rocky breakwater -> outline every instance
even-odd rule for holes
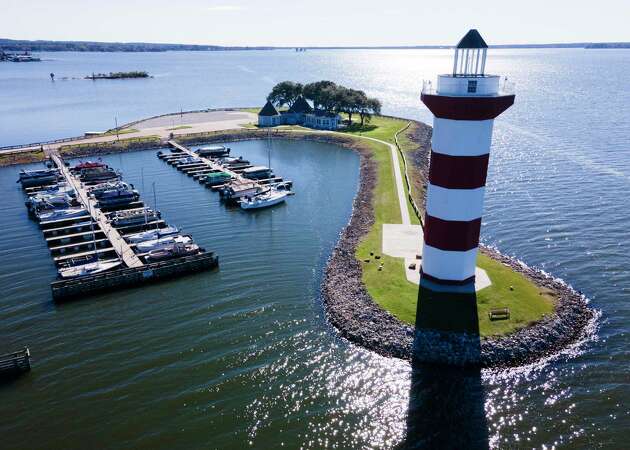
[[[501,254],[496,250],[483,246],[480,251],[529,278],[539,286],[553,291],[558,299],[553,313],[544,317],[538,321],[505,336],[493,336],[481,338],[477,335],[416,329],[411,355],[419,362],[490,368],[512,367],[531,363],[558,353],[570,345],[583,339],[586,335],[594,318],[594,312],[590,309],[586,298],[562,281],[530,267],[519,261]]]
[[[374,222],[372,203],[373,190],[376,182],[376,165],[367,151],[350,146],[361,154],[360,185],[354,201],[350,222],[342,232],[325,270],[322,287],[322,296],[329,320],[343,337],[354,343],[385,356],[431,363],[490,368],[510,367],[531,363],[557,353],[583,338],[594,318],[594,313],[589,307],[585,297],[563,282],[488,247],[482,247],[482,252],[528,277],[539,286],[555,292],[557,300],[554,312],[539,321],[508,335],[482,338],[476,335],[420,329],[404,324],[374,302],[363,285],[361,265],[354,255],[362,237],[368,233]],[[421,154],[429,151],[430,133],[422,133],[422,138],[415,153],[411,152],[411,162],[414,170],[426,179],[428,156]]]

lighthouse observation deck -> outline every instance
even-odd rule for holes
[[[498,75],[480,75],[466,76],[458,75],[444,74],[438,76],[436,85],[430,80],[423,80],[422,89],[422,94],[431,95],[456,96],[477,97],[493,97],[514,95],[515,91],[515,87],[514,83],[510,82],[505,78]]]

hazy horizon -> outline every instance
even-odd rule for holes
[[[0,17],[0,27],[4,38],[20,40],[169,43],[193,45],[303,47],[443,46],[455,44],[468,29],[477,27],[490,45],[518,45],[626,42],[630,41],[630,35],[624,19],[630,16],[630,4],[621,0],[604,0],[588,3],[551,2],[532,0],[526,6],[509,4],[498,0],[490,0],[473,3],[461,1],[424,5],[408,0],[393,0],[384,5],[373,0],[359,2],[335,2],[331,0],[321,0],[315,4],[299,1],[290,3],[280,0],[268,0],[265,4],[246,0],[184,0],[175,6],[165,0],[151,0],[97,2],[73,0],[62,0],[43,4],[34,0],[8,0]]]

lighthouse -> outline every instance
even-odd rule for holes
[[[514,103],[515,95],[502,91],[500,75],[485,75],[486,59],[488,46],[477,30],[471,29],[460,41],[455,49],[452,74],[438,75],[437,86],[425,83],[421,96],[422,101],[434,115],[429,175],[427,190],[421,274],[421,284],[444,291],[474,288],[476,260],[477,256],[487,172],[494,120]]]

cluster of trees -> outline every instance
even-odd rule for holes
[[[229,47],[209,45],[167,44],[145,43],[113,43],[82,41],[48,41],[42,40],[38,41],[22,40],[0,39],[0,50],[10,52],[21,51],[65,51],[88,52],[153,52],[176,51],[213,51],[236,50],[247,50],[252,49],[263,50],[270,49],[270,47]]]
[[[303,85],[292,81],[284,81],[275,85],[267,99],[279,108],[285,105],[291,107],[301,95],[312,102],[315,108],[329,112],[344,113],[348,115],[349,124],[351,124],[353,114],[358,114],[361,119],[361,125],[369,122],[373,114],[380,114],[382,105],[378,99],[368,97],[363,91],[348,88],[329,81],[324,80]]]
[[[148,78],[149,74],[145,71],[132,71],[128,72],[111,72],[108,74],[103,73],[99,73],[86,76],[85,78],[94,80],[97,79],[113,79],[136,78]]]

